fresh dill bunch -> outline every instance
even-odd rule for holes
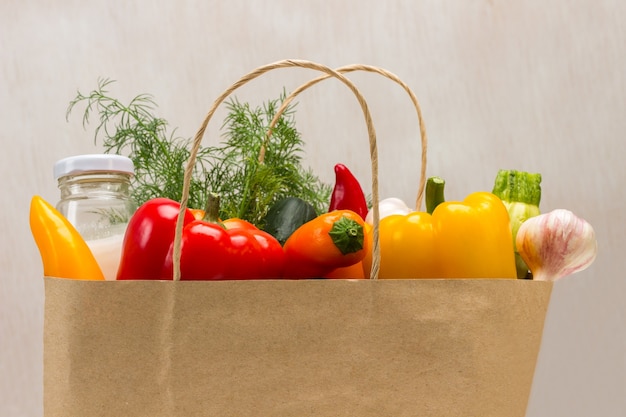
[[[314,206],[318,213],[326,211],[332,188],[323,182],[310,170],[302,166],[303,140],[295,127],[294,110],[291,106],[282,114],[268,141],[266,136],[269,125],[285,96],[284,92],[279,100],[270,100],[263,107],[252,109],[250,105],[233,99],[227,102],[228,113],[222,126],[224,142],[218,146],[199,148],[190,185],[189,208],[205,208],[209,192],[220,194],[220,218],[243,218],[262,228],[263,218],[273,203],[286,196],[300,197]],[[94,135],[94,141],[101,140],[105,153],[125,154],[134,162],[135,170],[132,187],[132,194],[137,206],[154,197],[164,197],[181,201],[185,166],[190,155],[191,139],[181,138],[167,132],[168,123],[153,114],[157,106],[151,94],[140,94],[125,104],[110,96],[107,88],[113,81],[109,79],[99,79],[97,88],[85,96],[79,91],[67,108],[66,119],[78,104],[84,103],[83,126],[87,126],[93,113],[98,114],[98,123]],[[259,155],[265,143],[265,159],[259,162]]]
[[[215,163],[209,171],[209,187],[221,195],[222,209],[228,216],[242,218],[262,227],[264,217],[271,206],[280,199],[290,196],[297,196],[312,204],[318,213],[326,212],[332,188],[323,182],[308,168],[302,166],[304,141],[295,126],[295,106],[291,105],[282,113],[268,140],[267,135],[270,123],[285,97],[284,92],[279,99],[266,101],[262,107],[252,108],[249,103],[243,103],[233,99],[226,103],[228,112],[222,127],[224,144],[214,149]],[[263,145],[265,149],[263,162],[258,160]]]
[[[190,154],[190,140],[177,137],[173,133],[168,136],[167,129],[167,121],[152,114],[157,106],[152,96],[147,94],[142,94],[135,97],[126,105],[109,95],[107,88],[113,81],[109,79],[99,79],[97,88],[86,96],[77,91],[77,95],[69,104],[66,115],[68,119],[73,109],[80,103],[84,103],[86,107],[83,116],[83,126],[88,125],[92,114],[96,112],[99,120],[94,135],[94,142],[101,139],[105,153],[126,154],[133,162],[136,171],[132,181],[132,196],[138,206],[155,197],[164,197],[179,201],[182,196],[185,164]],[[195,175],[191,183],[189,202],[190,207],[202,208],[205,204],[206,194],[206,178],[201,166],[208,161],[209,155],[202,149],[198,154],[198,162]]]

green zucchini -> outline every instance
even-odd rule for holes
[[[263,230],[272,235],[283,245],[290,235],[298,228],[305,223],[317,217],[317,213],[312,205],[301,198],[295,197],[287,197],[276,202],[268,211],[265,217]]]

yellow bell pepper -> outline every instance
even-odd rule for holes
[[[379,226],[381,259],[379,278],[516,278],[516,274],[508,212],[500,199],[491,193],[485,192],[471,193],[463,202],[444,202],[438,205],[431,215],[424,212],[413,212],[406,215],[394,215],[382,219]]]
[[[385,217],[380,221],[379,232],[381,261],[380,263],[379,278],[437,278],[440,274],[440,266],[435,251],[432,216],[425,212],[415,211],[405,215],[397,214]]]
[[[31,200],[30,211],[30,226],[33,237],[39,249],[43,264],[44,276],[86,280],[104,280],[104,276],[92,252],[82,237],[70,222],[57,210],[42,198],[35,195]]]

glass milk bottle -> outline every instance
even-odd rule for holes
[[[54,176],[57,181],[61,196],[56,208],[72,223],[91,249],[107,280],[115,280],[120,260],[123,239],[128,222],[136,207],[130,195],[131,186],[130,181],[134,173],[134,166],[130,159],[123,156],[107,154],[91,154],[68,157],[57,161],[54,166]]]

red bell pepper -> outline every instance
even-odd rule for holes
[[[224,227],[217,223],[203,220],[195,220],[184,227],[181,243],[180,280],[221,280],[227,278],[230,265],[234,262],[234,253],[229,235]],[[169,253],[167,261],[168,269],[173,269],[173,247]]]
[[[186,210],[181,242],[181,280],[265,279],[281,277],[284,263],[284,253],[281,245],[274,237],[243,220],[231,219],[222,223],[217,221],[218,203],[211,195],[204,218],[198,220],[191,210]],[[181,205],[171,199],[157,198],[147,202],[139,208],[130,220],[124,241],[121,262],[117,278],[121,280],[144,279],[156,279],[171,280],[173,276],[173,246],[176,223]]]
[[[223,222],[230,237],[232,247],[234,251],[235,257],[228,271],[228,279],[262,279],[281,278],[283,271],[285,260],[285,254],[281,245],[275,237],[251,224],[241,219],[230,219]]]
[[[123,243],[121,258],[117,276],[117,280],[168,279],[172,279],[172,273],[171,264],[168,265],[167,256],[170,250],[174,239],[176,225],[181,205],[175,201],[164,198],[154,198],[140,206],[129,221]],[[194,215],[189,211],[185,211],[184,224],[188,224],[194,220]]]
[[[284,253],[281,245],[275,238],[245,220],[237,219],[229,219],[222,222],[218,221],[219,201],[218,196],[210,195],[204,217],[200,220],[195,220],[184,227],[181,245],[181,280],[218,280],[231,279],[235,280],[281,278],[284,261]],[[172,262],[173,247],[168,256],[168,267]]]
[[[336,179],[330,202],[329,211],[338,210],[350,210],[356,213],[364,220],[368,212],[367,202],[361,186],[357,179],[345,165],[341,164],[336,164],[334,168]]]

